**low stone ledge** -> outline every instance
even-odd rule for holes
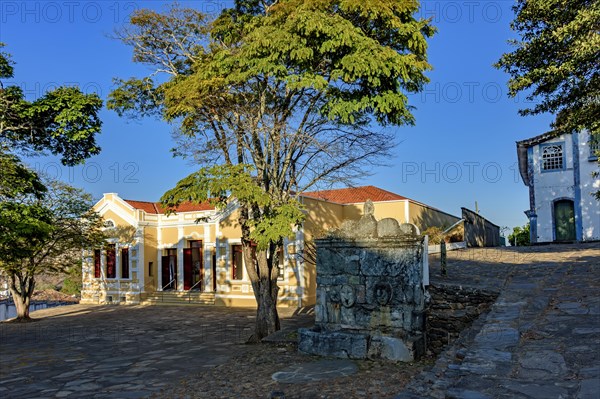
[[[378,360],[383,359],[393,361],[409,362],[420,358],[424,351],[424,339],[422,335],[408,338],[379,335],[370,335],[365,333],[341,331],[316,331],[312,329],[300,329],[298,349],[302,353],[341,358]]]
[[[298,350],[303,353],[325,356],[331,356],[340,358],[361,359],[366,359],[368,351],[368,336],[365,334],[355,333],[335,332],[315,331],[311,329],[303,328],[299,330],[299,339]]]
[[[463,330],[469,327],[483,313],[487,311],[498,296],[497,292],[470,287],[446,285],[430,285],[428,291],[431,297],[426,310],[426,320],[427,350],[434,354],[440,354],[445,347],[453,342]]]

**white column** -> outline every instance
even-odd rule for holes
[[[138,259],[137,266],[137,273],[139,284],[139,288],[141,291],[145,291],[145,274],[146,268],[144,254],[144,228],[142,228],[140,234],[138,234],[138,242],[135,247],[137,252]]]
[[[212,292],[212,269],[211,242],[212,238],[210,235],[210,224],[204,224],[203,239],[203,246],[202,250],[203,256],[203,261],[202,263],[204,280],[203,283],[203,291],[208,292]]]
[[[163,284],[162,277],[162,249],[159,248],[157,251],[157,268],[156,266],[157,273],[157,277],[156,275],[157,281],[157,291],[162,291]]]
[[[115,264],[115,279],[118,283],[120,287],[120,280],[122,275],[121,264],[120,244],[117,241],[115,244]]]
[[[184,287],[183,285],[184,279],[183,254],[183,250],[185,242],[184,233],[184,228],[180,226],[178,229],[177,257],[177,291],[183,291]]]

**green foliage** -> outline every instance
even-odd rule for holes
[[[520,40],[511,41],[516,48],[513,52],[504,54],[496,65],[511,75],[509,83],[510,95],[514,96],[521,92],[528,93],[527,98],[531,100],[541,100],[534,107],[522,110],[521,114],[526,115],[550,112],[557,115],[553,125],[556,131],[568,132],[586,129],[595,134],[600,134],[600,101],[600,62],[600,0],[518,0],[514,8],[516,17],[511,26],[520,36]]]
[[[73,267],[67,272],[67,276],[63,282],[60,292],[70,295],[74,295],[78,296],[81,294],[82,284],[82,273],[81,271],[82,269],[80,264],[79,267]]]
[[[101,218],[91,211],[91,197],[83,191],[57,181],[44,181],[35,173],[22,164],[16,153],[47,152],[61,156],[61,162],[66,165],[74,165],[99,152],[94,136],[100,131],[101,123],[97,115],[103,103],[96,94],[87,95],[74,87],[59,87],[32,101],[26,100],[22,90],[16,86],[6,86],[0,83],[0,270],[9,277],[9,287],[16,304],[19,318],[28,319],[29,302],[35,286],[35,278],[39,273],[58,272],[80,265],[82,247],[98,245],[104,238],[101,229]],[[14,71],[10,55],[0,51],[0,79],[12,78]],[[0,49],[5,45],[0,42]]]
[[[431,226],[422,232],[422,235],[429,235],[429,245],[439,245],[443,240],[447,243],[461,242],[465,240],[462,233],[456,228],[444,234],[445,229],[442,227]]]
[[[419,1],[375,0],[237,0],[233,8],[224,10],[211,24],[202,13],[174,5],[164,15],[151,10],[137,10],[120,33],[120,39],[133,48],[133,59],[154,69],[149,77],[117,80],[119,87],[110,94],[107,106],[122,115],[135,117],[157,115],[177,126],[175,154],[193,158],[202,169],[181,181],[163,196],[162,203],[171,208],[183,202],[209,201],[221,208],[233,197],[239,202],[239,217],[246,268],[259,304],[259,314],[268,326],[258,327],[255,335],[258,339],[277,328],[277,254],[282,242],[305,217],[296,195],[317,184],[344,184],[365,176],[375,163],[388,156],[395,143],[394,137],[380,129],[369,130],[375,125],[410,125],[415,123],[407,94],[420,91],[428,81],[425,72],[431,69],[426,57],[427,39],[435,32],[429,21],[413,17],[419,9]],[[250,251],[251,242],[258,244],[258,251]]]
[[[52,216],[48,209],[39,204],[27,204],[15,202],[3,201],[0,204],[0,268],[4,269],[11,272],[20,270],[21,262],[34,256],[37,251],[37,247],[43,244],[52,234],[54,230],[52,223]]]
[[[206,201],[219,208],[225,208],[232,197],[245,206],[251,205],[261,210],[261,217],[250,220],[248,225],[251,229],[250,237],[259,249],[267,249],[269,245],[292,235],[294,225],[299,225],[304,219],[301,205],[294,199],[282,200],[264,191],[257,183],[257,178],[251,174],[252,166],[241,164],[243,165],[218,165],[211,167],[203,168],[183,179],[172,189],[166,192],[161,199],[162,204],[166,207],[168,213],[172,213],[179,204],[186,202],[200,203]]]
[[[508,237],[510,244],[514,246],[530,246],[530,226],[528,222],[527,224],[522,227],[518,226],[514,228],[512,233]]]
[[[66,165],[74,165],[93,155],[98,154],[100,150],[95,141],[95,135],[100,132],[101,124],[98,113],[102,106],[102,100],[95,94],[85,94],[75,87],[60,87],[47,93],[33,101],[27,101],[21,89],[16,86],[5,87],[0,83],[0,143],[0,151],[9,149],[30,152],[38,152],[48,151],[53,154],[61,156],[61,162]],[[12,78],[13,74],[12,62],[8,53],[0,52],[0,79]],[[0,49],[5,45],[0,42]]]
[[[90,210],[93,205],[90,195],[82,190],[56,180],[49,180],[44,182],[48,190],[42,198],[25,195],[18,197],[16,201],[0,201],[0,267],[10,273],[34,274],[40,271],[51,272],[58,272],[79,264],[82,248],[98,246],[103,240],[102,223],[100,216]]]
[[[440,228],[435,226],[431,226],[422,232],[422,235],[428,235],[429,237],[429,244],[432,245],[438,245],[442,242],[443,236],[443,230]]]
[[[40,180],[37,174],[26,167],[21,162],[17,157],[11,154],[4,153],[0,150],[0,201],[5,201],[9,199],[13,199],[20,195],[33,195],[40,199],[47,190]]]

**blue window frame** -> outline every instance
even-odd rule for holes
[[[561,171],[565,169],[565,159],[564,142],[560,142],[558,143],[552,143],[544,144],[540,145],[541,161],[541,168],[542,172]]]

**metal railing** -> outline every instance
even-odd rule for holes
[[[164,302],[164,289],[167,287],[172,286],[170,285],[176,281],[176,279],[172,279],[171,281],[162,287],[160,292],[161,302]]]
[[[188,299],[188,303],[191,303],[191,295],[192,291],[196,286],[202,282],[202,280],[200,280],[194,284],[187,292]]]

